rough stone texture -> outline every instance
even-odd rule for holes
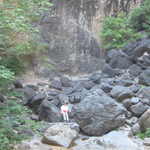
[[[37,93],[34,97],[31,102],[33,106],[34,105],[39,105],[42,101],[43,100],[46,98],[46,94],[45,93],[40,91],[40,92]]]
[[[131,61],[129,56],[125,53],[121,51],[113,49],[114,50],[111,50],[106,53],[108,56],[107,57],[109,61],[107,62],[109,62],[109,66],[114,69],[116,68],[125,69],[129,68],[129,66],[134,62]]]
[[[18,146],[18,150],[35,150],[33,149],[42,150],[52,150],[51,146],[44,144],[38,140],[33,139],[33,140],[28,141],[24,141],[20,144]]]
[[[36,92],[31,88],[26,88],[23,90],[28,103],[30,104],[32,99],[33,99],[36,94]]]
[[[42,120],[49,122],[57,122],[62,121],[61,115],[60,117],[59,114],[60,110],[53,104],[50,102],[46,100],[45,100],[43,101],[42,102],[39,108],[39,119]]]
[[[113,98],[117,100],[122,101],[124,99],[129,98],[133,96],[133,92],[131,91],[129,87],[127,87],[116,85],[111,91],[110,93]]]
[[[23,86],[20,80],[19,79],[15,79],[14,86],[15,84],[15,88],[23,88]]]
[[[57,123],[59,124],[52,125],[45,133],[42,139],[42,142],[50,145],[62,146],[68,148],[72,145],[73,145],[74,140],[78,137],[78,133],[75,129],[71,129],[69,126],[69,125],[61,123]]]
[[[79,125],[83,132],[88,135],[101,135],[106,133],[112,130],[113,129],[118,127],[124,124],[125,122],[125,115],[126,111],[121,105],[117,103],[112,99],[105,94],[99,87],[95,87],[88,91],[87,92],[87,93],[80,102],[81,103],[76,104],[73,106],[74,110],[74,117],[73,117],[75,120]]]
[[[73,74],[78,73],[91,73],[100,70],[103,66],[103,61],[99,58],[102,58],[104,53],[101,47],[101,41],[99,35],[102,27],[102,23],[105,16],[118,16],[121,10],[125,12],[128,15],[134,7],[138,5],[139,2],[126,0],[87,0],[75,0],[77,1],[71,0],[50,0],[54,5],[51,12],[43,14],[40,18],[39,24],[38,24],[42,38],[42,41],[48,43],[48,54],[47,52],[48,63],[52,65],[53,67],[49,69],[41,66],[40,64],[36,63],[34,64],[38,67],[35,68],[37,74],[47,77],[53,72],[54,74],[65,73]],[[50,17],[50,15],[54,15],[54,17]],[[36,62],[35,60],[32,62]]]
[[[136,104],[131,106],[130,109],[130,110],[133,114],[134,115],[137,117],[139,117],[144,113],[146,109],[144,105],[140,102]]]
[[[107,149],[107,147],[118,150],[133,150],[138,149],[138,145],[133,142],[128,136],[121,132],[113,131],[105,135],[99,139],[103,146],[105,146]]]
[[[149,109],[139,118],[138,122],[140,126],[141,131],[145,132],[147,128],[150,128],[150,109]]]
[[[139,82],[139,84],[143,85],[150,86],[150,67],[144,71],[140,74],[138,78]]]
[[[143,87],[137,92],[136,96],[144,99],[149,99],[150,95],[150,87]]]

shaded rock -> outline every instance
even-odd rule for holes
[[[116,68],[125,69],[129,68],[133,62],[131,61],[129,56],[125,53],[121,51],[113,49],[113,50],[108,51],[107,54],[110,60],[109,61],[109,66],[114,69]]]
[[[25,96],[27,100],[27,102],[30,106],[31,102],[32,98],[33,99],[36,94],[36,92],[31,88],[26,88],[22,91],[24,91]]]
[[[139,119],[138,122],[140,126],[140,128],[142,132],[146,132],[146,129],[149,128],[150,128],[150,109],[149,109],[143,114],[142,115]]]
[[[109,75],[109,77],[113,77],[123,74],[123,72],[118,68],[116,68],[114,69],[107,65],[106,64],[102,70],[102,73]]]
[[[74,140],[78,137],[78,132],[75,130],[70,128],[70,126],[66,124],[60,123],[56,123],[58,124],[53,125],[47,130],[43,136],[42,141],[44,143],[51,145],[62,146],[68,148],[73,145]]]
[[[129,56],[133,57],[133,53],[134,49],[138,46],[138,43],[136,42],[132,42],[130,43],[129,43],[123,47],[123,51]]]
[[[142,73],[143,70],[141,69],[142,68],[135,64],[133,65],[129,68],[129,73],[134,76],[138,76],[141,72]]]
[[[132,85],[133,83],[134,82],[130,79],[115,79],[116,84],[119,85],[127,87]]]
[[[139,91],[140,87],[138,86],[133,85],[133,86],[130,87],[130,89],[131,89],[133,93],[137,93]]]
[[[94,73],[88,78],[94,83],[98,83],[102,75],[99,73]]]
[[[61,94],[59,95],[59,99],[62,105],[63,104],[64,104],[65,101],[69,102],[68,101],[68,96],[65,94]]]
[[[47,100],[48,98],[48,101],[52,101],[54,97],[52,96],[48,96]]]
[[[127,109],[132,105],[132,103],[131,99],[124,99],[122,102],[124,107]]]
[[[60,111],[55,105],[50,102],[46,100],[45,100],[43,101],[42,102],[39,109],[39,119],[42,120],[49,122],[57,122],[62,121],[61,115],[60,117],[59,114]]]
[[[60,79],[60,80],[62,84],[62,86],[67,87],[71,87],[71,81],[69,80],[70,79],[65,76],[61,76]]]
[[[101,89],[106,93],[110,93],[111,89],[112,91],[113,86],[108,83],[102,83],[101,85]]]
[[[139,117],[144,113],[146,109],[144,105],[140,102],[136,104],[131,106],[130,109],[130,110],[133,114],[134,116]]]
[[[57,106],[61,103],[60,102],[57,98],[54,98],[53,101],[54,105]]]
[[[62,87],[61,90],[62,88],[62,93],[67,95],[73,93],[74,92],[74,88],[70,87]]]
[[[95,84],[94,83],[90,81],[86,81],[84,84],[84,87],[88,90],[89,90],[94,87]]]
[[[129,98],[133,96],[133,92],[131,91],[129,87],[127,87],[116,85],[111,91],[110,93],[113,98],[117,100],[122,101],[124,99]]]
[[[50,91],[49,95],[56,96],[59,92],[56,90],[52,91]]]
[[[73,88],[76,93],[77,92],[81,92],[83,89],[83,85],[84,81],[82,82],[83,81],[79,82],[81,81],[78,82],[73,85]]]
[[[150,39],[142,39],[139,43],[138,48],[137,46],[134,50],[133,56],[134,54],[134,59],[136,60],[144,54],[145,52],[150,53]]]
[[[39,87],[35,85],[27,85],[26,87],[32,88],[33,90],[38,91],[39,91]]]
[[[4,97],[2,93],[0,93],[0,102],[4,103],[3,102],[5,101]]]
[[[46,94],[43,92],[41,91],[37,93],[32,100],[31,103],[33,106],[38,105],[46,98]]]
[[[76,92],[71,95],[75,98],[71,99],[73,100],[72,103],[79,103],[81,100],[81,94],[78,92]]]
[[[17,88],[23,88],[23,86],[20,80],[19,79],[15,79],[14,84],[16,89]]]
[[[49,87],[58,89],[59,91],[61,89],[62,83],[60,81],[56,80],[55,80],[51,82],[49,86]]]
[[[74,113],[74,117],[73,117],[75,120],[79,125],[83,132],[88,135],[101,135],[106,133],[117,127],[118,127],[124,124],[125,122],[125,115],[126,111],[121,105],[117,103],[111,98],[106,95],[100,88],[101,87],[95,87],[88,91],[87,93],[83,98],[80,103],[75,104],[73,107]]]
[[[149,68],[146,70],[138,76],[139,83],[138,81],[138,83],[142,85],[150,86],[150,68]]]

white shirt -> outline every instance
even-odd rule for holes
[[[61,111],[65,111],[68,112],[68,105],[62,105],[61,107]]]

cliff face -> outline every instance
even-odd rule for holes
[[[122,11],[126,12],[127,16],[133,8],[140,3],[135,0],[50,0],[54,5],[50,14],[46,13],[40,17],[39,28],[44,42],[49,44],[47,56],[49,62],[53,67],[50,69],[37,69],[38,74],[44,73],[46,77],[52,72],[56,72],[72,74],[83,73],[91,73],[101,69],[103,65],[102,57],[104,52],[102,51],[101,41],[99,37],[99,33],[101,29],[102,22],[104,17],[111,15],[116,16]],[[50,17],[51,14],[55,17]]]

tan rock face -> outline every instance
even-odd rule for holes
[[[139,1],[131,0],[72,0],[50,0],[54,5],[50,14],[43,14],[40,19],[39,26],[40,32],[44,42],[49,44],[47,56],[49,62],[53,67],[46,71],[45,76],[44,74],[45,70],[38,65],[36,66],[37,74],[47,77],[51,72],[59,73],[72,74],[91,73],[99,70],[103,67],[103,63],[102,59],[104,55],[104,51],[102,47],[102,42],[99,36],[99,34],[102,28],[102,23],[105,16],[117,16],[123,10],[128,16],[133,8],[139,5]],[[55,17],[48,17],[53,14]]]

